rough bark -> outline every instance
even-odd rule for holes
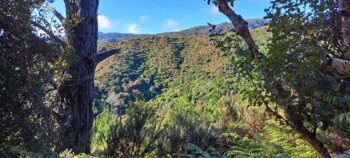
[[[337,73],[338,72],[348,77],[350,77],[350,61],[345,59],[343,59],[332,57],[329,54],[330,61],[327,63],[326,70],[324,70],[322,71],[329,72],[334,72],[334,69]],[[345,53],[344,54],[345,56]]]
[[[91,140],[90,140],[92,129],[93,114],[92,110],[93,100],[94,76],[96,64],[93,59],[88,58],[97,54],[97,39],[98,27],[97,18],[98,0],[65,0],[67,17],[70,23],[69,28],[65,28],[69,46],[79,58],[78,62],[70,66],[64,73],[64,77],[62,82],[58,89],[58,93],[60,96],[60,104],[66,104],[70,109],[72,120],[71,125],[73,129],[73,140],[69,144],[75,153],[90,153],[90,146]]]
[[[66,36],[66,42],[77,58],[76,63],[73,64],[62,73],[62,81],[58,87],[57,106],[61,109],[69,109],[67,110],[62,110],[69,114],[61,114],[63,118],[60,126],[64,128],[68,124],[70,129],[67,130],[63,129],[61,135],[62,133],[61,149],[67,148],[72,150],[76,153],[90,153],[90,149],[92,126],[94,116],[92,111],[93,101],[94,76],[96,65],[103,60],[115,54],[121,52],[117,49],[104,52],[97,54],[98,24],[97,19],[97,15],[99,0],[65,0],[66,10],[67,15],[65,20],[57,11],[47,5],[46,7],[58,17],[64,24]]]
[[[342,17],[342,28],[343,38],[345,46],[345,49],[344,58],[350,60],[350,1],[348,0],[338,0],[339,10],[340,10],[340,14]]]
[[[261,54],[256,44],[249,31],[247,22],[239,15],[236,14],[229,6],[227,0],[216,0],[217,4],[220,12],[221,12],[229,18],[233,25],[235,29],[234,29],[236,34],[242,37],[245,42],[248,46],[250,51],[252,52],[253,58],[257,65],[259,65],[266,83],[274,90],[274,94],[278,96],[278,100],[277,103],[279,107],[285,111],[286,115],[286,119],[289,125],[291,125],[294,130],[301,134],[304,140],[305,140],[317,151],[319,155],[326,158],[331,157],[327,149],[321,141],[317,139],[314,133],[309,131],[303,124],[299,114],[293,109],[288,108],[285,106],[287,102],[287,98],[285,98],[286,91],[282,88],[283,86],[275,80],[273,76],[273,72],[270,71],[260,63],[264,58],[263,54]]]
[[[61,151],[67,149],[73,149],[73,152],[78,153],[89,153],[91,140],[92,124],[94,116],[92,111],[93,101],[94,76],[96,65],[103,60],[115,54],[120,52],[119,49],[111,50],[97,54],[98,25],[97,18],[97,13],[99,2],[99,0],[64,0],[66,8],[66,17],[64,17],[56,10],[46,3],[42,3],[42,7],[48,10],[60,20],[64,27],[66,36],[64,44],[74,52],[66,52],[69,53],[73,53],[76,58],[76,62],[68,67],[62,74],[61,80],[57,87],[56,103],[57,103],[55,116],[56,120],[55,127],[60,136],[56,142],[56,150]],[[38,23],[33,23],[34,26],[46,32],[53,40],[60,40],[49,30],[44,26],[42,26]]]
[[[331,61],[327,64],[328,68],[327,66],[328,71],[332,72],[334,70],[343,74],[348,77],[350,77],[350,1],[348,0],[338,0],[339,10],[339,14],[341,15],[342,23],[342,31],[344,44],[345,44],[343,56],[344,59],[333,57],[331,57]]]
[[[217,4],[220,12],[221,12],[227,16],[230,20],[232,23],[234,27],[234,31],[235,31],[237,35],[241,36],[245,41],[249,47],[249,48],[253,55],[254,60],[258,63],[260,63],[260,59],[262,58],[262,54],[260,53],[256,44],[252,37],[248,28],[248,24],[241,16],[236,14],[228,5],[227,2],[228,4],[227,0],[217,0]]]
[[[67,106],[70,110],[70,114],[72,119],[70,123],[72,128],[71,134],[75,137],[66,144],[68,148],[72,148],[74,153],[90,153],[90,148],[93,117],[93,113],[92,109],[93,103],[94,74],[96,63],[93,59],[89,58],[97,53],[97,39],[98,27],[97,18],[98,0],[65,0],[67,18],[70,26],[65,28],[69,46],[73,51],[74,54],[79,58],[77,63],[70,66],[63,74],[63,78],[58,90],[58,99],[59,106]]]

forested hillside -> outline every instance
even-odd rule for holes
[[[211,86],[224,91],[229,90],[235,92],[234,83],[234,68],[223,52],[216,48],[208,35],[195,35],[181,36],[181,34],[176,36],[164,35],[157,35],[150,37],[141,37],[129,39],[118,42],[98,45],[101,51],[111,49],[122,49],[121,53],[113,57],[107,59],[97,66],[95,79],[100,91],[99,96],[103,95],[107,103],[113,103],[114,107],[117,103],[126,104],[131,100],[134,101],[138,99],[148,101],[154,99],[158,95],[166,92],[168,88],[174,88],[183,84],[187,89],[191,85]],[[263,27],[255,30],[253,32],[260,44],[265,44],[270,35],[266,32],[267,27]],[[202,98],[198,96],[194,98]],[[119,96],[121,100],[117,99]]]
[[[95,110],[106,119],[116,115],[119,125],[104,126],[105,130],[117,128],[117,135],[113,138],[101,140],[96,138],[92,148],[97,153],[105,152],[110,142],[118,142],[113,148],[116,155],[122,156],[133,156],[140,155],[154,157],[176,155],[197,155],[199,151],[202,155],[250,156],[267,157],[281,155],[285,157],[313,157],[316,153],[303,141],[298,139],[298,135],[292,132],[273,118],[265,114],[263,108],[254,108],[246,109],[247,103],[239,93],[239,76],[235,76],[234,72],[237,71],[230,61],[228,56],[214,46],[212,37],[205,35],[173,36],[161,35],[163,36],[142,37],[130,39],[99,46],[99,50],[121,48],[121,53],[100,63],[96,70],[96,82],[99,90],[96,94]],[[253,35],[261,45],[266,44],[270,35],[267,31],[267,26],[253,31]],[[95,127],[94,137],[99,133],[107,132]],[[111,109],[111,114],[107,111],[102,109]],[[96,121],[107,121],[102,118]],[[288,143],[293,140],[292,144]]]
[[[227,81],[230,77],[229,62],[223,58],[223,54],[212,45],[208,36],[168,37],[170,36],[157,36],[153,37],[145,37],[127,40],[105,46],[108,50],[108,47],[119,48],[123,50],[119,55],[106,60],[97,67],[96,79],[99,87],[103,90],[108,88],[107,102],[113,101],[113,96],[122,96],[126,93],[128,98],[132,100],[140,99],[147,101],[154,99],[157,95],[161,94],[174,86],[178,86],[182,84],[188,84],[184,87],[190,86],[192,81],[199,85],[208,86],[210,84],[203,84],[206,80],[209,81],[221,78]]]

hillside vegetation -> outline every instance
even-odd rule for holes
[[[97,112],[103,109],[111,109],[111,112],[104,110],[100,116],[117,116],[117,125],[112,124],[104,130],[95,127],[92,149],[99,154],[111,152],[119,156],[191,156],[208,156],[269,157],[273,156],[294,157],[314,157],[316,153],[289,128],[265,114],[263,108],[255,107],[247,108],[247,103],[239,93],[239,76],[235,76],[235,67],[230,64],[229,56],[215,47],[211,37],[204,35],[179,36],[169,35],[158,35],[160,36],[140,37],[121,41],[115,43],[101,44],[98,49],[105,50],[117,48],[122,49],[121,53],[102,62],[96,69],[96,81],[98,89],[95,103]],[[253,35],[260,45],[266,44],[269,34],[266,27],[253,30]],[[116,135],[102,139],[95,137],[110,130],[117,131]],[[96,122],[97,121],[104,122],[100,117]]]
[[[184,84],[191,85],[192,82],[203,82],[202,86],[210,86],[210,83],[216,81],[218,85],[213,85],[213,87],[218,87],[218,89],[234,91],[234,69],[230,62],[223,52],[216,48],[209,36],[204,35],[192,36],[175,36],[161,35],[163,36],[142,37],[125,40],[119,42],[106,44],[98,46],[101,51],[111,49],[118,48],[122,50],[120,54],[107,59],[97,66],[95,79],[96,83],[100,90],[101,94],[103,93],[107,102],[112,102],[116,105],[116,98],[113,102],[113,97],[124,98],[126,104],[131,100],[139,99],[148,101],[155,98],[158,95],[166,92],[168,88]],[[266,31],[266,27],[254,30],[253,34],[261,45],[267,41],[269,35]]]

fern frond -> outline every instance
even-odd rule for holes
[[[315,94],[316,97],[322,101],[325,102],[329,104],[335,105],[339,105],[341,102],[341,98],[337,96],[334,96],[334,95],[319,91],[316,91]]]
[[[344,113],[340,114],[334,118],[334,122],[339,125],[349,125],[350,123],[350,112],[346,112],[348,113]]]

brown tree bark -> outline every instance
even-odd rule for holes
[[[73,52],[66,52],[69,53],[73,53],[77,59],[75,63],[71,65],[63,72],[61,81],[57,89],[58,89],[56,101],[58,109],[59,118],[64,121],[58,121],[58,130],[61,135],[57,146],[58,150],[71,149],[76,153],[90,153],[90,148],[93,117],[93,110],[92,112],[93,101],[94,76],[96,65],[101,61],[119,52],[119,50],[112,50],[97,54],[98,24],[97,19],[97,15],[99,0],[64,0],[66,8],[66,19],[56,10],[45,3],[42,6],[54,14],[62,23],[65,29],[67,47]],[[45,30],[50,36],[54,36],[52,32]],[[40,28],[45,28],[43,27],[37,26]]]
[[[71,23],[67,24],[66,31],[69,47],[78,58],[78,62],[72,65],[64,72],[62,81],[58,89],[58,93],[60,100],[58,103],[65,104],[69,107],[72,117],[71,125],[73,129],[74,137],[68,148],[72,148],[75,153],[90,153],[91,133],[92,129],[93,115],[92,107],[93,103],[94,74],[96,63],[90,57],[97,54],[97,41],[98,25],[97,20],[98,0],[65,0],[67,19]]]
[[[338,4],[340,12],[340,14],[342,18],[342,27],[343,39],[345,46],[343,56],[344,59],[333,57],[331,57],[331,62],[328,63],[328,71],[333,71],[333,69],[334,69],[350,78],[350,1],[348,0],[338,0]]]
[[[340,10],[340,14],[342,17],[342,28],[343,38],[345,46],[345,50],[344,57],[345,59],[350,60],[350,1],[348,0],[338,0],[339,10]]]
[[[265,80],[274,91],[274,93],[278,98],[277,105],[278,103],[279,108],[283,109],[286,114],[286,120],[289,125],[291,125],[294,130],[301,134],[302,138],[310,144],[317,151],[320,156],[327,158],[331,156],[327,149],[324,145],[322,141],[318,140],[313,132],[311,132],[304,126],[300,116],[294,109],[288,108],[285,106],[287,102],[287,98],[285,98],[286,91],[282,88],[283,86],[275,80],[273,76],[273,72],[269,71],[265,66],[260,63],[264,58],[263,54],[259,51],[258,47],[255,42],[250,33],[248,27],[248,23],[239,15],[234,12],[229,6],[227,0],[216,0],[219,10],[222,13],[228,17],[232,23],[235,29],[234,29],[236,34],[242,37],[246,44],[248,45],[249,49],[252,53],[253,58],[256,64],[259,65]]]

